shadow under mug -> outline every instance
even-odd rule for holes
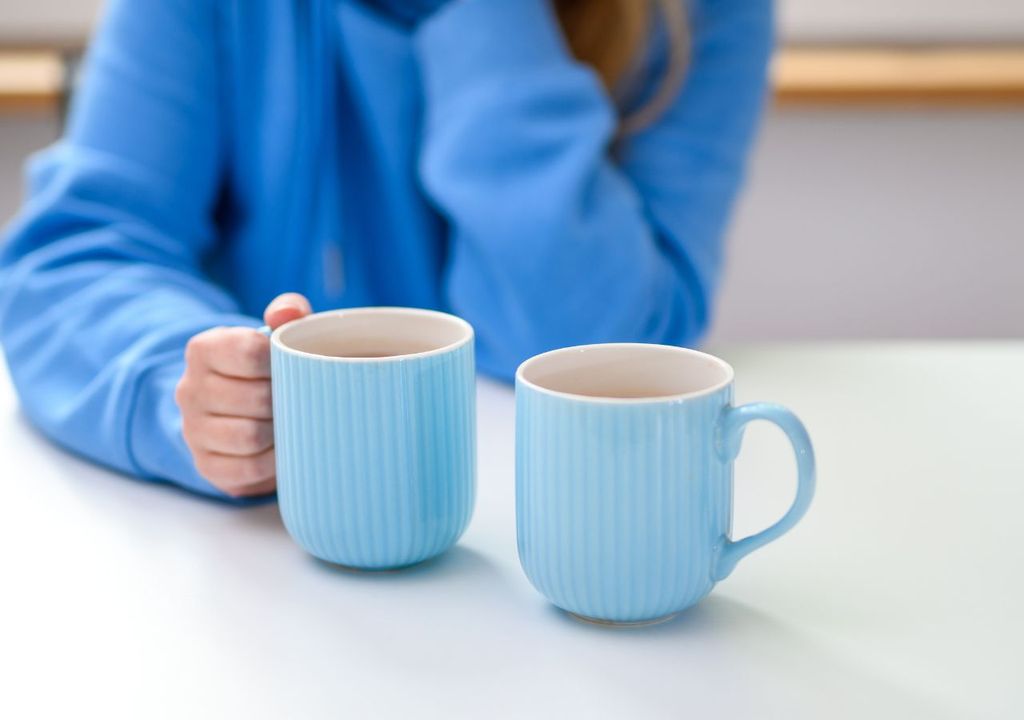
[[[677,347],[641,344],[610,344],[567,348],[539,355],[520,365],[516,377],[516,489],[518,548],[521,563],[533,586],[557,606],[585,620],[616,624],[642,624],[664,620],[707,596],[716,582],[727,577],[741,558],[790,530],[807,511],[815,490],[815,467],[812,446],[803,425],[788,409],[769,403],[732,406],[734,372],[727,363],[711,355]],[[731,540],[733,465],[746,423],[759,418],[774,422],[787,434],[797,456],[798,484],[795,500],[783,518],[768,529],[739,541]]]
[[[403,308],[357,308],[316,314],[285,324],[271,334],[272,385],[278,496],[283,521],[292,538],[310,554],[332,563],[365,570],[391,569],[416,564],[451,548],[468,525],[474,502],[476,462],[475,395],[473,328],[464,320],[440,312]]]

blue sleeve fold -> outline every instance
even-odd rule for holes
[[[0,337],[11,375],[28,417],[63,446],[116,469],[151,479],[169,481],[205,495],[224,496],[197,474],[183,440],[173,389],[183,369],[183,348],[192,334],[217,325],[258,325],[258,320],[241,314],[233,298],[203,277],[200,264],[216,238],[211,217],[222,174],[215,3],[198,0],[115,0],[91,46],[81,90],[76,96],[65,138],[30,163],[28,195],[22,211],[7,229],[0,253]]]
[[[722,237],[763,101],[767,63],[771,49],[771,4],[765,0],[698,0],[690,13],[695,44],[685,86],[670,109],[655,124],[614,148],[618,113],[596,75],[570,57],[548,0],[462,0],[448,5],[422,25],[415,40],[423,74],[427,115],[419,169],[425,189],[450,222],[452,241],[446,279],[449,303],[478,328],[480,367],[506,379],[526,357],[561,345],[631,340],[692,345],[705,331],[721,269]]]

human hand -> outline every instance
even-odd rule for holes
[[[184,437],[199,473],[213,485],[232,497],[254,496],[272,492],[276,486],[272,417],[269,339],[254,329],[241,327],[218,327],[200,333],[190,338],[185,351],[186,369],[176,388],[175,399],[181,411]],[[310,304],[301,294],[287,293],[276,297],[265,309],[264,322],[273,329],[289,321],[310,314]]]

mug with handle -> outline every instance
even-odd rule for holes
[[[412,565],[444,552],[455,543],[468,525],[474,504],[476,463],[474,335],[472,327],[460,318],[439,312],[407,308],[358,308],[319,313],[283,325],[271,334],[272,386],[278,498],[283,521],[293,540],[315,557],[347,567],[366,570],[392,569]]]
[[[801,422],[786,408],[766,403],[732,406],[734,370],[725,362],[705,353],[673,346],[626,343],[565,348],[536,356],[521,364],[516,375],[516,493],[518,546],[521,565],[532,584],[555,605],[582,619],[611,624],[643,624],[665,620],[707,596],[716,582],[728,576],[741,558],[786,533],[806,514],[815,489],[815,465],[811,442]],[[786,514],[768,529],[738,541],[731,540],[733,462],[738,453],[744,427],[757,418],[775,422],[787,435],[796,453],[798,476],[796,497]]]

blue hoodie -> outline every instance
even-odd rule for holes
[[[220,496],[196,471],[184,441],[172,391],[183,370],[183,347],[193,334],[218,325],[258,325],[263,306],[279,292],[302,291],[317,309],[367,305],[403,305],[448,310],[468,319],[477,331],[479,368],[508,379],[521,359],[558,346],[613,340],[693,344],[705,328],[722,261],[722,235],[762,103],[772,37],[769,0],[695,0],[690,15],[694,46],[685,88],[655,125],[616,142],[617,110],[595,73],[569,56],[548,0],[454,0],[413,28],[393,21],[355,0],[114,0],[92,44],[64,138],[31,161],[27,199],[0,250],[0,340],[27,416],[61,445],[116,469]],[[656,82],[665,55],[662,41],[637,65],[634,102]]]

